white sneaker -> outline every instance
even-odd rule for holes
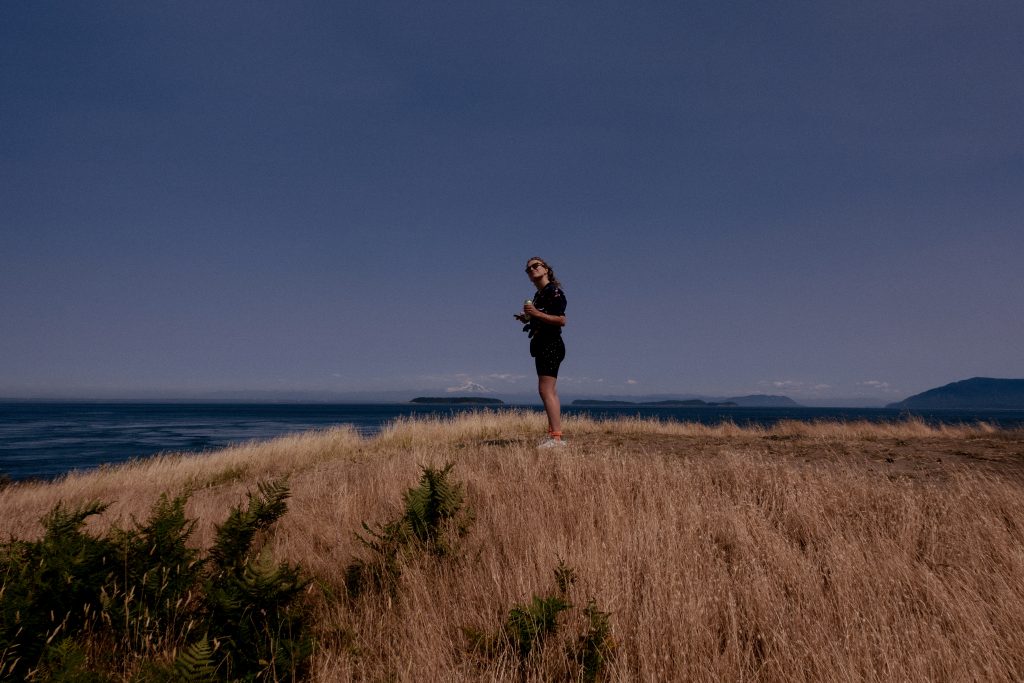
[[[554,448],[561,448],[567,445],[564,441],[559,439],[555,439],[551,437],[547,437],[538,444],[537,448],[541,449]]]

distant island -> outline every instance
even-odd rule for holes
[[[468,404],[473,405],[504,405],[503,401],[495,398],[473,397],[416,397],[410,401],[410,403],[419,404],[453,404],[464,405]]]
[[[971,379],[955,382],[914,395],[885,407],[896,409],[1009,410],[1024,410],[1024,379],[1004,379],[976,377]]]
[[[675,400],[657,400],[633,401],[622,399],[607,399],[603,400],[591,399],[582,399],[573,401],[571,405],[596,407],[603,406],[623,406],[688,407],[802,407],[787,396],[758,394],[728,398],[721,401],[708,401],[697,399]]]
[[[640,406],[663,407],[738,407],[738,404],[733,402],[708,402],[696,399],[688,400],[667,400],[647,402],[637,402],[613,400],[597,400],[580,399],[572,401],[571,405],[576,406],[590,407],[609,406]]]

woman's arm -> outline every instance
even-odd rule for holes
[[[523,313],[548,324],[561,327],[566,325],[566,316],[564,315],[557,316],[544,313],[540,311],[532,304],[525,304],[523,308]]]

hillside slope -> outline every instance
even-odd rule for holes
[[[1024,409],[1024,379],[1003,379],[976,377],[966,380],[955,382],[914,395],[902,401],[890,404],[886,407],[901,409],[952,409],[975,410],[1010,409]]]

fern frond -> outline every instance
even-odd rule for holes
[[[420,542],[426,544],[437,554],[445,554],[449,548],[442,540],[444,525],[458,516],[464,507],[463,484],[452,481],[450,476],[455,463],[449,463],[439,469],[424,466],[418,487],[407,490],[404,495],[405,509],[404,519],[409,526],[414,537]],[[463,524],[458,526],[459,534],[463,536],[468,525],[464,520]]]
[[[70,508],[65,505],[63,501],[59,501],[41,520],[46,538],[57,541],[79,532],[84,524],[85,520],[90,516],[103,513],[109,505],[98,501],[85,502],[76,507]]]
[[[615,646],[611,633],[610,613],[599,610],[595,601],[592,597],[583,611],[588,620],[588,629],[580,638],[575,648],[574,657],[581,667],[581,679],[587,683],[594,683],[600,680],[608,663],[612,657]]]
[[[173,671],[177,679],[185,683],[214,683],[216,679],[216,670],[213,649],[207,639],[203,638],[179,653],[174,663]]]
[[[556,584],[559,594],[563,596],[567,594],[569,588],[574,585],[577,579],[576,571],[559,558],[558,565],[554,571]]]
[[[221,525],[217,527],[214,545],[210,552],[210,558],[219,569],[224,570],[231,567],[240,567],[246,560],[257,532],[266,529],[284,514],[287,509],[286,499],[291,495],[286,480],[281,479],[273,482],[259,482],[257,494],[247,493],[248,502],[245,511],[236,506],[232,509],[227,520]]]
[[[505,634],[518,651],[521,658],[526,658],[536,645],[557,631],[558,625],[557,621],[559,614],[569,608],[570,604],[560,596],[551,596],[545,597],[533,596],[530,605],[517,605],[510,611],[505,626]]]

